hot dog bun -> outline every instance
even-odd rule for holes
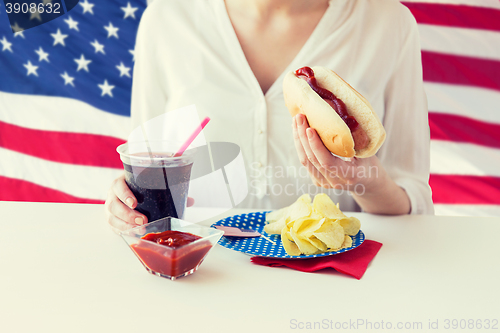
[[[333,71],[323,67],[317,66],[312,68],[319,86],[331,92],[345,103],[349,115],[354,116],[360,126],[366,133],[369,139],[368,145],[357,152],[354,148],[354,141],[350,129],[334,109],[313,90],[305,80],[297,77],[293,71],[288,73],[284,78],[283,89],[285,103],[292,117],[299,113],[303,114],[307,117],[310,127],[316,130],[326,148],[334,154],[339,156],[364,158],[372,156],[379,150],[385,139],[385,131],[378,117],[367,100]]]

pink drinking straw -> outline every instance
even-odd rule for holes
[[[177,157],[182,156],[182,155],[189,146],[200,133],[204,128],[210,120],[210,118],[206,117],[190,136],[186,141],[180,148],[173,156],[173,157]]]

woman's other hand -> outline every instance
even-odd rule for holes
[[[353,158],[349,162],[331,154],[326,148],[315,130],[309,127],[306,116],[299,114],[294,117],[292,125],[295,145],[301,164],[306,167],[312,180],[317,186],[344,190],[352,192],[354,198],[365,212],[380,214],[409,214],[411,206],[409,199],[405,191],[390,178],[376,156],[365,158]]]

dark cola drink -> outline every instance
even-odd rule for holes
[[[143,153],[130,155],[129,163],[123,161],[126,182],[136,198],[138,202],[136,210],[142,213],[147,217],[149,222],[166,217],[183,218],[185,208],[186,204],[192,165],[192,159],[187,156],[183,156],[179,158],[171,158],[169,154],[152,153],[154,154]]]

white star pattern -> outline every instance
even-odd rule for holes
[[[85,2],[79,2],[79,3],[83,8],[83,14],[87,13],[88,12],[93,15],[94,14],[93,11],[94,4],[88,2],[88,0],[83,1]]]
[[[59,44],[65,46],[65,41],[64,41],[68,36],[61,33],[60,29],[58,29],[56,34],[51,34],[51,35],[54,39],[53,47]]]
[[[78,24],[80,23],[74,20],[73,20],[71,16],[69,16],[68,19],[64,20],[68,25],[69,27],[69,29],[75,29],[73,30],[79,31]]]
[[[118,39],[119,38],[117,33],[119,29],[119,28],[113,26],[111,22],[110,21],[108,26],[104,26],[104,29],[106,29],[108,33],[108,38],[110,38],[112,36]]]
[[[127,67],[121,61],[120,65],[116,66],[116,67],[120,72],[120,77],[124,76],[131,77],[129,71],[130,73],[131,68]]]
[[[88,65],[93,61],[85,59],[83,53],[79,59],[74,59],[74,60],[78,65],[77,71],[79,71],[83,69],[88,72],[89,72]]]
[[[56,96],[83,101],[88,104],[111,113],[127,115],[134,71],[135,51],[135,33],[146,5],[146,1],[119,0],[104,6],[98,0],[79,0],[80,7],[73,13],[69,13],[56,22],[47,25],[46,29],[39,29],[38,33],[27,31],[26,27],[43,23],[50,17],[44,12],[36,12],[25,15],[24,21],[14,20],[5,27],[9,32],[0,33],[0,71],[4,68],[10,73],[9,65],[19,75],[12,75],[13,87],[21,94],[29,94],[47,96]],[[60,2],[52,0],[35,0],[40,6]],[[9,82],[3,79],[0,73],[0,86],[9,88]],[[4,4],[0,1],[0,22],[2,16],[1,12]],[[32,90],[35,85],[39,88]]]
[[[4,36],[2,40],[0,40],[0,44],[1,43],[3,47],[2,48],[2,52],[6,51],[4,50],[8,50],[12,53],[13,52],[11,47],[12,45],[12,43],[11,43],[7,40],[5,36]]]
[[[98,84],[98,86],[102,91],[101,97],[106,96],[104,95],[108,95],[111,97],[113,97],[112,90],[113,89],[116,87],[112,85],[109,85],[106,79],[103,84]]]
[[[37,50],[35,50],[39,57],[39,62],[43,61],[50,62],[48,58],[49,54],[49,53],[44,52],[44,51],[40,45],[40,48]]]
[[[64,72],[64,74],[59,75],[64,79],[65,83],[65,85],[69,85],[68,84],[74,87],[74,82],[73,84],[74,79],[75,78],[70,76],[66,73],[68,72]]]
[[[40,22],[42,22],[41,14],[42,13],[38,11],[38,8],[35,12],[31,13],[30,18],[30,20],[36,19]]]
[[[24,39],[25,37],[23,33],[24,29],[19,26],[17,22],[15,22],[14,26],[11,26],[11,27],[15,33],[14,32],[14,37],[20,36]]]
[[[135,13],[138,9],[138,7],[132,7],[129,1],[127,4],[127,7],[120,7],[123,12],[124,10],[125,16],[124,14],[124,19],[128,18],[126,17],[131,17],[136,20]]]
[[[97,40],[96,38],[95,41],[90,43],[95,49],[95,53],[101,52],[99,53],[105,54],[104,49],[104,45],[100,44]]]
[[[38,66],[36,66],[32,65],[31,61],[28,61],[27,64],[22,65],[27,69],[27,76],[31,75],[32,74],[36,76],[38,76],[37,72]]]

